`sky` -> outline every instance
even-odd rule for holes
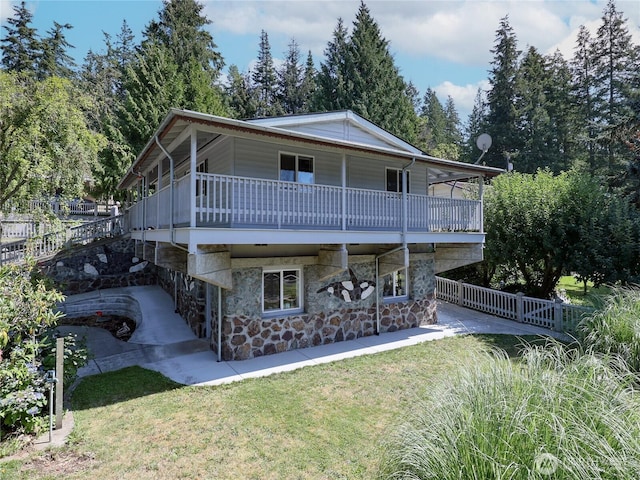
[[[572,57],[577,31],[582,24],[586,26],[596,35],[607,0],[366,0],[366,4],[378,25],[405,80],[413,82],[422,96],[428,88],[434,89],[443,105],[449,95],[453,98],[461,119],[465,121],[471,109],[478,88],[486,88],[493,48],[500,20],[507,15],[516,35],[520,51],[534,45],[543,54],[552,53],[559,49],[567,60]],[[213,22],[208,26],[227,67],[233,64],[246,73],[254,63],[262,29],[268,33],[272,55],[276,63],[284,57],[291,39],[295,39],[304,57],[310,50],[317,65],[324,60],[323,52],[331,39],[339,17],[350,30],[361,0],[231,0],[200,0],[207,18]],[[80,65],[89,50],[104,52],[104,32],[116,37],[125,19],[139,42],[145,26],[158,16],[162,0],[27,0],[26,4],[33,14],[32,26],[44,37],[55,22],[72,24],[73,29],[66,31],[66,38],[75,48],[69,52]],[[623,13],[636,44],[640,44],[640,0],[616,0],[617,9]],[[0,21],[3,27],[18,1],[0,0]],[[2,27],[0,35],[5,36],[6,30]]]

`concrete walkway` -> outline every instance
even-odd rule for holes
[[[119,341],[104,329],[89,327],[58,327],[63,332],[73,332],[85,337],[93,358],[79,372],[80,377],[111,371],[134,365],[157,371],[179,383],[187,385],[218,385],[335,361],[357,356],[377,353],[455,335],[478,333],[524,335],[546,335],[567,340],[564,335],[541,328],[496,317],[442,302],[438,306],[438,324],[405,330],[271,355],[242,361],[218,362],[216,353],[210,350],[208,342],[195,336],[182,318],[175,313],[172,297],[156,285],[105,290],[68,297],[67,303],[89,302],[103,300],[111,295],[132,297],[138,302],[142,318],[129,342]]]

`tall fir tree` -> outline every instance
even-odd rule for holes
[[[467,120],[464,130],[464,136],[465,140],[462,146],[462,151],[460,160],[469,163],[476,163],[480,157],[481,153],[478,149],[476,143],[477,139],[482,133],[486,133],[487,129],[487,105],[484,91],[478,87],[474,100],[474,104],[471,112]]]
[[[423,129],[420,135],[420,143],[428,154],[435,155],[435,152],[441,144],[445,143],[445,132],[447,120],[443,107],[434,90],[428,88],[424,96],[420,112],[420,116],[423,122]]]
[[[584,25],[579,28],[573,57],[570,64],[572,75],[572,85],[571,94],[572,102],[575,106],[576,115],[574,126],[577,148],[576,154],[578,158],[582,157],[585,168],[594,173],[599,169],[598,154],[598,147],[596,141],[596,114],[594,98],[595,82],[595,75],[591,52],[591,34]]]
[[[622,12],[616,10],[615,0],[609,0],[602,17],[602,23],[597,32],[597,36],[592,44],[592,58],[594,77],[594,104],[598,129],[598,140],[606,152],[608,175],[616,175],[630,159],[628,150],[620,139],[615,137],[616,128],[634,114],[629,107],[629,101],[633,80],[637,73],[638,68],[637,47],[633,44],[631,35]]]
[[[314,110],[321,111],[326,111],[341,110],[349,108],[351,104],[347,96],[348,80],[346,61],[348,53],[347,42],[348,44],[348,33],[341,17],[339,18],[336,27],[333,32],[333,38],[328,44],[324,51],[325,61],[321,63],[320,70],[317,76],[317,89],[313,100]]]
[[[285,54],[285,60],[281,67],[277,72],[277,97],[280,108],[284,114],[294,114],[299,113],[302,109],[304,101],[303,95],[304,93],[301,89],[304,72],[300,63],[300,52],[299,47],[295,39],[292,39]]]
[[[225,91],[227,100],[231,109],[231,114],[234,118],[245,119],[255,118],[257,111],[257,99],[251,86],[251,80],[250,75],[241,73],[236,65],[230,65],[228,73],[229,81]]]
[[[462,145],[463,141],[460,120],[453,98],[451,96],[447,96],[444,108],[445,118],[446,120],[444,132],[444,143],[448,146],[446,151],[442,152],[444,157],[453,160],[459,160],[462,153]]]
[[[495,55],[492,61],[492,68],[489,75],[490,88],[487,99],[488,108],[487,121],[487,129],[493,140],[492,147],[484,157],[484,161],[489,165],[504,168],[509,157],[516,154],[521,148],[519,132],[517,126],[516,95],[516,77],[520,52],[517,47],[517,40],[513,29],[509,23],[508,15],[501,19],[496,35],[495,47],[490,51]]]
[[[67,40],[63,31],[73,28],[70,24],[61,24],[54,21],[54,27],[48,32],[48,36],[43,39],[41,43],[42,48],[37,63],[37,75],[40,80],[52,76],[56,76],[69,79],[73,77],[76,65],[72,57],[67,53],[69,48],[75,48]]]
[[[315,96],[317,88],[317,74],[313,58],[311,51],[308,51],[301,84],[300,87],[302,102],[300,109],[300,113],[308,113],[312,111],[313,107],[313,100]]]
[[[41,49],[41,45],[37,33],[36,29],[31,26],[33,15],[26,5],[24,0],[20,4],[13,7],[14,12],[14,16],[8,18],[2,28],[6,31],[6,35],[0,40],[2,56],[2,65],[6,71],[26,74],[36,76],[37,64]]]
[[[346,95],[350,108],[374,123],[396,135],[411,142],[416,140],[418,123],[412,100],[407,92],[407,85],[395,64],[389,49],[389,42],[382,36],[378,25],[371,15],[367,6],[361,1],[347,48],[347,84]]]
[[[517,156],[517,163],[518,171],[525,173],[534,173],[540,168],[549,167],[549,146],[554,133],[551,129],[551,123],[547,107],[547,91],[548,77],[545,58],[533,47],[529,47],[523,58],[518,70],[516,78],[516,93],[517,125],[521,139],[521,148]]]
[[[261,32],[257,63],[252,73],[253,87],[255,89],[258,103],[257,112],[257,116],[262,117],[275,116],[282,113],[277,97],[277,89],[278,87],[277,76],[274,64],[267,32],[263,30]]]

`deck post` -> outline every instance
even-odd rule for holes
[[[563,315],[562,300],[556,297],[553,307],[553,331],[563,332],[564,330],[563,319]]]
[[[461,306],[464,304],[463,292],[464,292],[463,284],[463,280],[458,280],[457,283],[457,304]]]

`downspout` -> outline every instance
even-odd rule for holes
[[[170,154],[163,146],[160,142],[157,134],[154,138],[156,143],[161,150],[169,160],[170,166],[170,177],[169,179],[170,187],[170,241],[171,245],[188,253],[189,253],[189,249],[177,244],[175,241],[174,214],[174,161]]]

